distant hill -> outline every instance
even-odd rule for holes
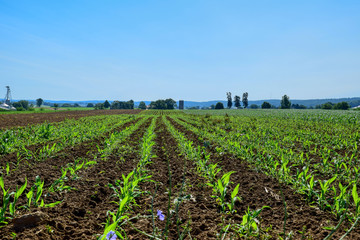
[[[314,99],[302,100],[290,99],[291,103],[294,104],[304,105],[309,108],[314,106],[323,104],[327,102],[337,103],[343,101],[348,102],[351,107],[355,107],[360,105],[360,97],[354,97],[352,98],[347,98],[325,99]],[[200,102],[184,100],[185,108],[198,107],[200,108],[205,107],[209,107],[212,105],[216,105],[217,102],[222,102],[226,108],[227,102],[226,100],[220,100],[204,101]],[[94,104],[98,103],[102,103],[106,100],[91,100],[79,101],[57,100],[44,100],[44,102],[52,104],[56,103],[58,104],[62,104],[66,103],[73,104],[77,103],[81,106],[86,106],[89,102]],[[279,107],[281,99],[266,99],[264,100],[249,100],[249,106],[252,104],[261,105],[264,101],[268,102],[272,105]],[[31,103],[35,104],[37,102],[34,100],[27,100]],[[140,101],[135,101],[135,106],[139,105]],[[143,101],[148,105],[149,105],[151,101]],[[12,101],[18,101],[17,99]],[[109,101],[110,103],[113,101]]]

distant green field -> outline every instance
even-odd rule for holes
[[[326,110],[318,109],[308,110],[286,109],[223,109],[221,110],[185,110],[184,113],[191,114],[200,115],[204,115],[225,116],[223,115],[242,117],[256,118],[283,119],[296,120],[317,121],[336,122],[340,122],[354,124],[360,124],[360,111],[344,110]]]

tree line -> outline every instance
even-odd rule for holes
[[[305,105],[299,104],[291,104],[290,97],[287,95],[283,95],[279,107],[270,104],[269,102],[265,101],[261,104],[261,106],[254,104],[250,104],[249,108],[254,109],[262,108],[263,109],[308,109]],[[237,109],[248,108],[248,92],[243,93],[243,98],[242,100],[243,106],[241,106],[241,100],[240,96],[236,95],[235,96],[233,101],[232,102],[231,92],[227,92],[226,94],[227,98],[227,107],[228,109],[232,108],[234,101],[234,105]],[[324,109],[343,110],[347,110],[351,107],[350,106],[348,102],[343,101],[335,104],[334,103],[328,102],[324,104],[318,105],[315,106],[315,109]],[[223,103],[219,102],[215,105],[213,105],[209,108],[214,109],[224,109],[224,107]],[[313,107],[308,108],[313,110]]]
[[[238,109],[247,109],[245,108],[256,109],[260,108],[262,109],[314,109],[314,106],[308,108],[304,105],[300,104],[291,104],[290,97],[287,95],[282,96],[281,102],[279,107],[273,105],[266,101],[263,102],[260,106],[256,104],[251,104],[249,107],[248,97],[248,93],[246,92],[242,94],[242,99],[239,95],[235,95],[232,99],[232,92],[226,92],[227,108],[231,109],[233,106]],[[176,101],[170,98],[166,99],[160,99],[152,102],[147,106],[145,102],[142,100],[138,106],[134,106],[134,100],[124,101],[114,101],[110,103],[107,99],[104,103],[88,103],[86,107],[97,109],[133,109],[137,107],[140,109],[173,109],[177,108]],[[338,103],[327,102],[323,104],[316,105],[315,109],[336,110],[347,110],[351,107],[348,102],[343,101]],[[55,110],[60,107],[68,108],[73,107],[81,107],[78,103],[73,104],[67,103],[61,104],[53,103],[46,103],[41,97],[35,100],[37,108],[46,105],[56,108]],[[13,107],[14,107],[19,111],[30,110],[34,110],[35,105],[25,100],[20,100],[20,101],[12,103]],[[219,102],[214,105],[210,105],[210,109],[225,109],[223,102]],[[189,109],[200,109],[200,107],[193,107]]]
[[[108,100],[107,100],[103,103],[98,103],[94,105],[90,103],[86,106],[89,107],[93,107],[96,109],[134,109],[134,102],[133,100],[127,101],[114,101],[110,104]],[[177,106],[176,101],[170,98],[169,99],[165,99],[165,100],[161,99],[154,101],[151,102],[149,106],[148,107],[144,101],[140,101],[138,108],[141,109],[166,109],[170,110],[171,109],[175,109]]]

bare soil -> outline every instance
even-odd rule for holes
[[[15,127],[31,125],[36,124],[40,124],[46,121],[49,122],[58,122],[62,121],[66,119],[77,119],[83,117],[99,115],[106,115],[129,114],[137,114],[143,110],[113,110],[94,110],[72,111],[62,111],[47,113],[12,114],[0,114],[0,129],[5,129]]]

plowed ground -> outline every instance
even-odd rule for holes
[[[142,110],[117,110],[95,110],[73,111],[62,111],[47,113],[41,113],[19,114],[0,114],[0,129],[5,129],[13,127],[24,126],[31,124],[39,124],[45,122],[45,121],[50,122],[58,122],[62,121],[66,119],[77,119],[83,117],[99,115],[105,115],[128,114],[138,114]]]

